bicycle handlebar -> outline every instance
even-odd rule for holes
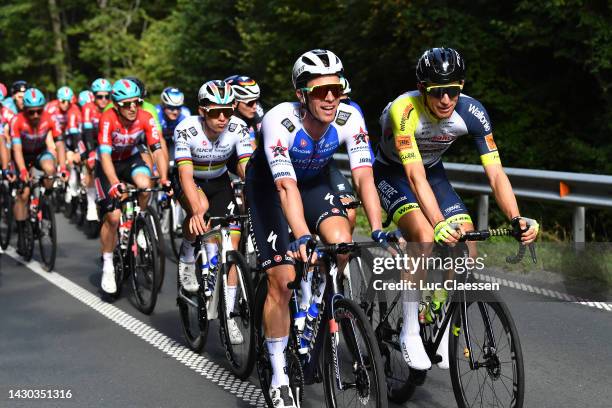
[[[520,239],[521,233],[507,228],[500,228],[498,229],[489,229],[477,231],[470,231],[463,234],[459,240],[460,242],[471,241],[483,241],[495,236],[511,236],[517,239]],[[511,255],[506,257],[506,262],[513,264],[519,263],[523,259],[527,246],[530,251],[531,258],[534,264],[537,263],[537,257],[534,243],[523,245],[519,242],[519,247],[516,255]]]

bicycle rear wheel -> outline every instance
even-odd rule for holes
[[[10,190],[4,182],[0,182],[0,247],[4,250],[8,247],[12,231],[13,217],[12,206],[13,202]]]
[[[507,306],[501,302],[474,302],[467,304],[468,328],[471,349],[467,348],[465,331],[458,310],[453,317],[453,324],[449,344],[450,373],[454,392],[457,403],[460,408],[489,406],[523,408],[525,386],[524,377],[523,355],[517,330]],[[474,369],[470,368],[468,356],[471,353],[476,365]]]
[[[221,280],[221,293],[219,305],[220,334],[232,372],[239,378],[244,379],[248,377],[252,371],[255,360],[254,348],[255,348],[253,321],[253,291],[248,267],[242,255],[236,251],[229,251],[227,255],[227,262],[223,264],[222,277],[229,277],[229,273],[232,267],[236,269],[237,281],[233,310],[228,310],[226,281]],[[242,342],[232,344],[228,317],[235,323],[241,334]]]
[[[41,257],[45,270],[50,271],[54,268],[57,250],[57,236],[55,214],[51,204],[44,198],[40,200],[38,212],[38,238]]]
[[[152,231],[146,218],[140,213],[134,221],[133,227],[128,248],[128,254],[130,262],[130,274],[132,287],[134,295],[134,303],[136,308],[145,314],[151,314],[154,308],[157,300],[157,293],[159,274],[157,252],[157,245]]]
[[[330,322],[330,330],[326,333],[323,352],[323,364],[324,388],[328,406],[339,407],[360,406],[387,407],[387,396],[384,372],[376,337],[362,309],[354,302],[348,299],[339,299],[334,302],[332,318],[336,321],[337,326]],[[336,328],[337,332],[334,338],[332,327]]]

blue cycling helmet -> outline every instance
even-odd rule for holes
[[[184,103],[184,95],[179,89],[171,87],[166,87],[161,94],[161,101],[163,106],[176,107],[181,107]]]
[[[120,79],[113,84],[112,91],[111,95],[114,102],[118,102],[126,99],[135,98],[141,98],[141,91],[139,87],[133,81],[126,79]]]
[[[91,86],[91,90],[94,94],[98,92],[109,92],[109,94],[112,90],[112,87],[111,82],[104,78],[99,78],[94,81],[93,82]]]
[[[59,88],[57,92],[57,99],[61,101],[72,101],[73,96],[74,98],[74,93],[71,88],[67,86],[62,86],[64,87]]]
[[[46,100],[43,94],[39,89],[35,88],[26,89],[23,100],[25,108],[30,108],[39,107],[45,105]]]
[[[83,106],[88,103],[94,101],[94,96],[92,92],[88,90],[83,90],[85,91],[80,92],[78,98],[78,105]]]

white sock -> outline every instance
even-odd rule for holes
[[[300,307],[301,310],[307,310],[309,306],[312,295],[312,291],[311,287],[313,271],[309,270],[307,274],[306,280],[302,279],[300,283],[301,294]]]
[[[421,296],[421,290],[408,290],[403,292],[403,327],[400,336],[403,337],[407,335],[419,334],[420,330],[418,319],[418,313],[419,303]]]
[[[71,169],[69,179],[69,184],[72,189],[76,189],[77,185],[77,176],[76,169],[73,167],[71,167]]]
[[[288,336],[277,338],[266,338],[266,343],[271,363],[273,375],[271,381],[271,387],[278,387],[284,385],[289,385],[289,378],[285,371],[286,366],[285,351],[288,341]]]
[[[228,284],[227,289],[227,310],[228,316],[229,318],[229,313],[233,311],[235,303],[235,300],[237,288],[236,286],[229,286]]]
[[[205,245],[208,259],[210,265],[211,260],[218,254],[218,248],[216,243],[206,243]]]
[[[109,264],[113,265],[113,253],[111,252],[104,252],[102,253],[103,263],[103,267],[107,266]]]
[[[95,205],[96,195],[96,189],[93,187],[88,187],[87,189],[87,193],[88,205]]]
[[[326,276],[327,275],[324,274],[320,275],[321,280],[317,289],[317,293],[313,296],[312,303],[316,303],[317,305],[321,304],[324,293],[326,282]]]
[[[184,263],[194,263],[195,261],[194,253],[195,249],[193,245],[193,241],[191,242],[185,239],[184,238],[181,245],[180,254],[180,261]]]

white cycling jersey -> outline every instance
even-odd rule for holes
[[[250,141],[249,129],[244,121],[234,116],[231,117],[226,128],[215,141],[211,141],[204,131],[204,119],[197,114],[186,118],[177,125],[174,132],[175,154],[175,162],[178,167],[189,165],[193,166],[195,179],[214,179],[224,174],[227,170],[226,163],[235,150],[237,154],[239,163],[248,161],[252,153]]]

